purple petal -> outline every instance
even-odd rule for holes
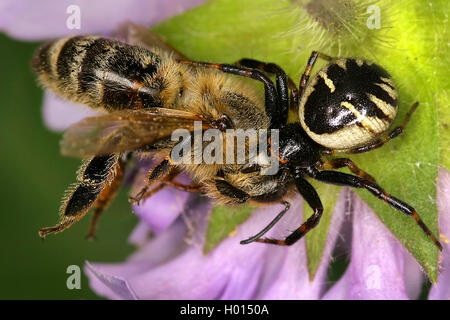
[[[108,288],[110,289],[112,295],[117,299],[134,300],[138,300],[135,294],[131,289],[126,281],[118,277],[114,276],[108,276],[102,273],[93,266],[88,262],[86,262],[85,272],[89,273],[95,276],[100,281]]]
[[[46,90],[44,95],[43,108],[43,116],[46,126],[52,130],[57,131],[62,131],[66,129],[71,125],[81,120],[86,117],[95,116],[101,114],[84,105],[74,103],[64,100],[48,90]]]
[[[267,269],[273,269],[265,271],[265,279],[262,281],[257,298],[268,299],[318,299],[325,287],[328,267],[332,251],[335,245],[345,214],[346,191],[344,189],[341,193],[334,210],[326,245],[321,263],[313,281],[310,282],[308,273],[306,252],[304,239],[293,246],[295,249],[284,250],[284,256],[276,259],[282,259],[282,264],[281,268],[276,264],[273,263],[274,258],[271,256],[267,256]],[[299,217],[288,228],[292,230],[293,226],[299,226],[302,222],[302,210],[303,206],[301,201],[294,202],[301,206],[297,208],[291,207],[290,211]],[[273,267],[279,268],[274,272]]]
[[[350,290],[350,283],[351,273],[349,269],[347,269],[343,276],[339,279],[339,281],[330,288],[322,298],[324,300],[340,300],[349,299],[348,294]]]
[[[186,225],[181,217],[167,231],[157,236],[133,256],[125,263],[121,264],[101,265],[102,270],[107,276],[112,274],[124,278],[138,294],[142,299],[173,299],[188,298],[192,299],[214,297],[218,295],[223,288],[226,282],[225,276],[221,276],[217,269],[211,269],[203,268],[201,264],[203,262],[202,245],[197,243],[187,247],[184,240],[186,236]],[[111,292],[107,292],[103,283],[91,277],[91,287],[99,294],[112,298]],[[200,214],[208,211],[209,205],[203,201],[194,205],[190,203],[190,210]],[[203,214],[204,221],[207,215]],[[215,286],[218,281],[221,285]]]
[[[172,253],[156,262],[151,260],[161,255],[165,255],[165,246],[173,246],[173,235],[184,238],[186,234],[178,230],[174,234],[173,229],[180,227],[180,222],[188,221],[183,225],[188,232],[192,232],[192,226],[200,224],[203,233],[206,228],[207,217],[204,213],[208,211],[209,205],[203,202],[196,206],[189,205],[190,209],[200,215],[202,221],[196,221],[185,213],[169,229],[157,236],[126,262],[121,264],[103,265],[101,267],[105,274],[113,274],[126,280],[135,293],[142,299],[248,299],[255,298],[255,293],[262,277],[265,262],[274,266],[273,270],[281,270],[283,262],[275,258],[285,255],[287,251],[292,251],[290,255],[295,257],[295,252],[302,249],[303,241],[289,248],[254,244],[243,246],[239,244],[239,240],[257,232],[273,218],[281,209],[280,205],[261,208],[254,213],[250,219],[239,227],[236,235],[226,239],[216,248],[207,255],[202,254],[203,242],[190,239],[190,245],[184,247],[176,240],[178,244],[175,249],[171,248]],[[298,225],[301,221],[301,215],[293,214],[284,217],[285,222],[271,231],[273,233],[285,233],[286,226]],[[106,292],[104,284],[90,276],[92,289],[100,294],[112,298],[112,292]],[[294,213],[296,208],[300,210],[301,201],[296,201],[293,205]],[[153,244],[159,240],[161,246],[157,251]],[[291,292],[287,292],[282,298],[290,298]],[[165,236],[172,233],[172,237]]]
[[[240,240],[256,233],[264,226],[283,208],[279,205],[266,206],[259,209],[243,224],[238,229],[236,234],[224,240],[213,251],[206,255],[202,254],[203,242],[191,237],[188,245],[184,239],[189,233],[200,232],[204,233],[207,221],[206,213],[210,205],[201,202],[194,205],[185,205],[197,213],[195,218],[185,212],[173,225],[150,241],[124,263],[114,264],[94,265],[106,275],[114,275],[124,279],[136,294],[142,299],[279,299],[318,298],[324,288],[328,259],[338,234],[344,211],[345,196],[341,196],[334,215],[324,259],[314,281],[310,284],[306,266],[304,239],[290,247],[263,245],[256,243],[243,246],[239,244]],[[269,237],[282,238],[291,230],[302,223],[302,201],[298,197],[292,204],[290,211],[268,234]],[[90,274],[91,286],[98,294],[111,298],[115,297],[105,284]],[[196,224],[202,226],[195,231]]]
[[[128,238],[128,242],[137,246],[141,246],[145,244],[151,231],[147,224],[145,222],[141,221],[140,221],[136,227],[134,229]]]
[[[42,0],[38,1],[32,0],[3,0],[0,6],[0,30],[16,38],[28,40],[41,40],[73,34],[111,34],[121,22],[129,21],[148,26],[152,25],[204,2],[206,0],[173,0],[169,1],[161,0],[129,0],[125,1],[111,0]],[[67,13],[68,7],[75,4],[80,10],[80,29],[68,29],[67,22],[72,13]]]
[[[189,193],[172,188],[165,188],[147,199],[139,205],[133,206],[135,212],[138,217],[147,224],[153,233],[158,234],[167,229],[176,219],[183,210],[187,199],[188,199]],[[190,180],[185,176],[176,179],[182,183],[189,183]]]
[[[439,212],[440,237],[442,241],[443,247],[441,267],[437,283],[431,287],[428,299],[437,300],[450,300],[450,172],[444,169],[440,169],[438,178],[437,193],[437,204]]]
[[[175,257],[187,247],[184,241],[186,226],[180,218],[177,223],[173,224],[168,230],[151,241],[142,246],[139,251],[129,257],[127,263],[113,264],[102,264],[96,263],[92,265],[99,274],[108,277],[113,275],[122,279],[130,278],[137,274],[143,273]],[[88,268],[86,274],[90,280],[90,287],[99,295],[107,297],[111,299],[120,299],[111,288],[101,280],[101,276],[93,274]]]
[[[401,245],[376,216],[374,212],[361,200],[355,196],[354,201],[353,226],[353,235],[351,261],[344,275],[327,293],[323,299],[408,299],[406,292],[404,280],[404,250]]]
[[[404,249],[404,276],[405,288],[407,295],[409,299],[416,300],[419,298],[425,278],[424,273],[417,260],[413,257],[411,253]]]

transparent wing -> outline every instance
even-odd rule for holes
[[[170,137],[173,131],[177,129],[185,129],[191,132],[194,131],[194,121],[201,121],[202,131],[212,127],[211,125],[198,115],[193,113],[174,109],[156,108],[141,110],[127,110],[114,112],[110,114],[102,116],[86,118],[71,126],[64,134],[61,144],[61,151],[63,155],[69,156],[84,157],[96,155],[103,155],[117,152],[132,151],[144,146],[152,144],[160,140]]]
[[[167,43],[162,37],[156,34],[150,30],[146,27],[130,22],[124,22],[117,28],[116,34],[122,38],[126,39],[128,43],[146,48],[150,50],[154,47],[158,47],[167,51],[173,52],[176,58],[184,60],[188,60],[188,58],[180,52]]]

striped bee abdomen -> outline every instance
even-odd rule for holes
[[[173,74],[174,65],[182,68],[168,54],[162,53],[158,54],[137,46],[133,46],[116,40],[87,36],[78,36],[64,38],[47,43],[36,52],[32,62],[32,66],[43,84],[61,96],[72,101],[85,104],[93,108],[103,108],[107,110],[134,109],[153,107],[167,107],[173,103],[179,90],[183,84],[183,72],[180,72],[168,80],[167,69]]]
[[[335,149],[349,149],[366,144],[377,137],[389,128],[396,116],[398,102],[395,86],[389,74],[379,66],[368,61],[357,59],[341,59],[336,59],[319,71],[309,84],[300,102],[299,115],[303,128],[314,141],[328,148]]]

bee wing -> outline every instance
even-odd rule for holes
[[[117,35],[125,39],[128,43],[146,48],[150,50],[155,47],[158,47],[169,52],[173,52],[176,58],[184,60],[188,60],[188,58],[180,52],[167,43],[162,37],[153,32],[147,28],[140,25],[129,22],[123,22],[118,28],[116,32]]]
[[[135,150],[141,147],[152,144],[160,140],[170,137],[173,131],[177,129],[185,129],[191,132],[194,131],[194,121],[202,121],[202,129],[204,130],[212,127],[203,118],[193,113],[175,109],[157,108],[152,109],[130,110],[118,111],[102,116],[86,118],[71,126],[64,134],[61,144],[61,151],[63,155],[69,156],[84,157],[96,155],[104,155],[112,153]]]

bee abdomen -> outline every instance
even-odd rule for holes
[[[32,62],[32,67],[38,75],[43,84],[65,98],[77,102],[89,105],[94,108],[102,107],[108,110],[127,109],[125,108],[162,107],[161,92],[164,88],[157,79],[157,74],[162,61],[158,55],[143,48],[129,45],[120,41],[88,36],[77,36],[60,39],[46,44],[36,52]]]
[[[34,70],[39,76],[44,85],[64,96],[71,92],[77,92],[77,82],[76,77],[81,67],[82,62],[87,50],[91,44],[95,42],[96,37],[68,37],[49,42],[43,45],[35,54],[32,61],[32,66]]]

